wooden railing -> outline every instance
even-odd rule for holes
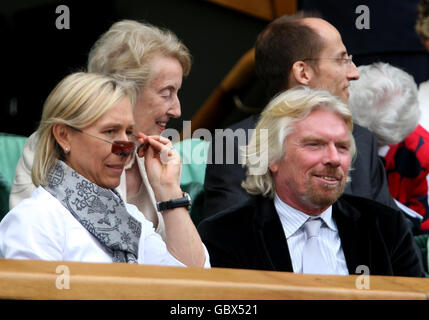
[[[0,263],[0,299],[123,299],[176,300],[266,300],[289,299],[429,299],[429,279],[417,278],[371,276],[365,279],[360,276],[330,276],[308,275],[278,272],[214,268],[210,269],[114,264],[107,264],[18,260],[10,260],[2,259]]]

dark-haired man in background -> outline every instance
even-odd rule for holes
[[[327,90],[347,104],[349,95],[348,89],[350,82],[359,78],[359,73],[344,45],[340,34],[334,26],[319,17],[313,16],[301,12],[294,15],[280,17],[269,24],[258,37],[255,47],[255,70],[259,79],[265,86],[267,96],[269,100],[281,91],[300,85]],[[227,164],[225,160],[220,164],[216,164],[215,153],[209,153],[209,159],[206,171],[204,188],[205,196],[204,218],[211,216],[225,209],[248,200],[249,194],[240,186],[245,177],[245,170],[239,160],[239,145],[234,136],[216,136],[215,139],[224,139],[224,145],[233,145],[235,150],[225,150],[224,154],[234,151],[234,164]],[[357,147],[357,155],[352,167],[351,174],[352,181],[345,187],[345,193],[355,195],[374,200],[400,211],[389,192],[385,172],[381,161],[378,157],[376,140],[372,133],[366,129],[355,124],[353,132]],[[241,128],[247,132],[254,128],[260,115],[250,117],[232,126],[232,131]],[[409,220],[411,228],[418,228],[413,220]],[[242,144],[247,144],[248,139]]]

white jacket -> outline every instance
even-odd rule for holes
[[[58,261],[96,262],[103,263],[113,262],[110,254],[74,217],[60,202],[43,188],[39,186],[34,193],[9,212],[0,223],[0,257],[11,259],[36,259]],[[151,222],[145,219],[142,213],[133,205],[126,204],[127,211],[142,224],[142,229],[139,243],[138,262],[144,264],[179,266],[184,266],[181,262],[174,258],[167,250],[166,244],[155,231]],[[206,256],[205,267],[210,267],[208,254],[205,248]]]

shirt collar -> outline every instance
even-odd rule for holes
[[[387,144],[386,146],[379,147],[378,151],[378,155],[384,158],[384,156],[385,158],[390,148]]]
[[[132,152],[128,164],[125,165],[124,170],[126,170],[130,169],[133,165],[136,159],[136,155],[135,152]]]
[[[127,170],[131,168],[134,164],[134,162],[140,163],[137,160],[138,155],[134,152],[132,152],[131,155],[130,159],[128,163],[128,164],[125,165],[124,170]],[[141,157],[144,158],[144,157],[145,156]]]
[[[281,200],[276,193],[274,199],[274,203],[276,210],[279,215],[281,221],[285,232],[286,238],[288,238],[293,235],[296,231],[300,229],[306,221],[312,217],[312,216],[306,214],[299,210],[292,207],[286,203]],[[332,206],[329,206],[326,210],[319,215],[319,216],[332,231],[337,231],[337,227],[332,218]]]

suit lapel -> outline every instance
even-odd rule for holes
[[[337,225],[342,247],[345,257],[349,272],[349,274],[356,274],[356,268],[360,265],[365,265],[369,266],[369,244],[364,230],[359,225],[360,218],[360,213],[345,202],[340,198],[333,206],[333,216]],[[367,247],[368,247],[368,250],[362,250]]]
[[[258,236],[258,240],[260,244],[259,249],[261,250],[260,254],[270,270],[279,271],[284,271],[293,272],[291,260],[287,243],[282,225],[275,208],[273,200],[261,197],[260,197],[257,202],[258,209],[255,218],[255,226]]]

